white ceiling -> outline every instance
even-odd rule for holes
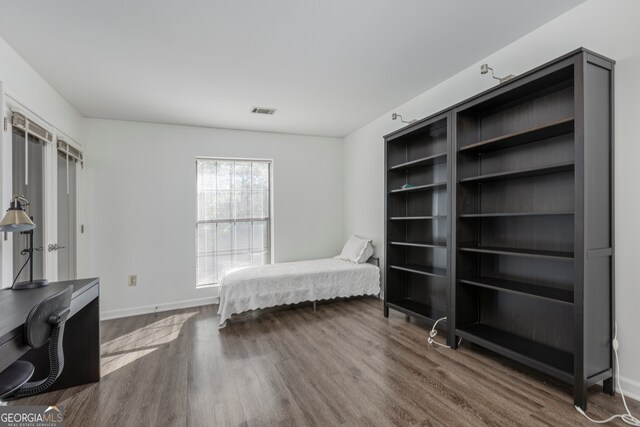
[[[584,0],[374,0],[105,0],[1,1],[0,35],[84,116],[104,118],[341,137],[399,105],[568,10]],[[249,112],[253,105],[279,108],[275,116],[260,116]]]

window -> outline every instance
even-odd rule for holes
[[[197,158],[196,162],[197,182],[197,211],[196,234],[197,268],[197,286],[217,284],[227,270],[240,267],[267,264],[271,261],[270,210],[270,185],[271,161],[212,159]]]

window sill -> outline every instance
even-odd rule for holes
[[[196,289],[204,289],[217,288],[221,285],[218,283],[211,283],[213,284],[208,284],[196,285]]]

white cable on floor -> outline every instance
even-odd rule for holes
[[[443,320],[446,320],[446,316],[435,321],[433,325],[432,329],[429,333],[428,343],[431,344],[436,344],[443,347],[448,348],[450,348],[450,346],[443,344],[440,343],[434,340],[434,339],[437,334],[437,332],[436,327],[439,322]]]
[[[429,333],[428,343],[431,344],[435,344],[445,348],[452,348],[449,346],[438,342],[433,338],[435,338],[438,332],[437,333],[436,327],[439,322],[447,319],[447,317],[443,317],[435,321],[433,325],[432,329]],[[458,345],[461,343],[462,339],[460,339],[458,343]]]
[[[614,375],[616,378],[616,384],[622,398],[622,400],[627,414],[620,414],[612,416],[604,420],[595,420],[591,418],[579,407],[575,406],[576,410],[587,418],[591,422],[599,424],[604,424],[612,421],[617,418],[619,418],[628,425],[636,426],[640,426],[640,420],[632,415],[628,407],[625,396],[620,383],[620,370],[618,353],[619,343],[617,339],[617,322],[614,326],[614,337],[612,343],[615,358]],[[615,374],[617,369],[617,375]]]

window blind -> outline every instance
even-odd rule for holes
[[[197,287],[219,283],[224,274],[228,269],[269,263],[271,258],[271,238],[270,185],[271,161],[253,160],[204,159],[198,158],[196,162],[197,190],[196,250],[197,254]]]
[[[28,118],[23,114],[18,112],[12,112],[12,126],[25,131],[25,133],[30,134],[41,139],[46,142],[53,142],[53,135],[44,127],[36,123],[32,120]]]

